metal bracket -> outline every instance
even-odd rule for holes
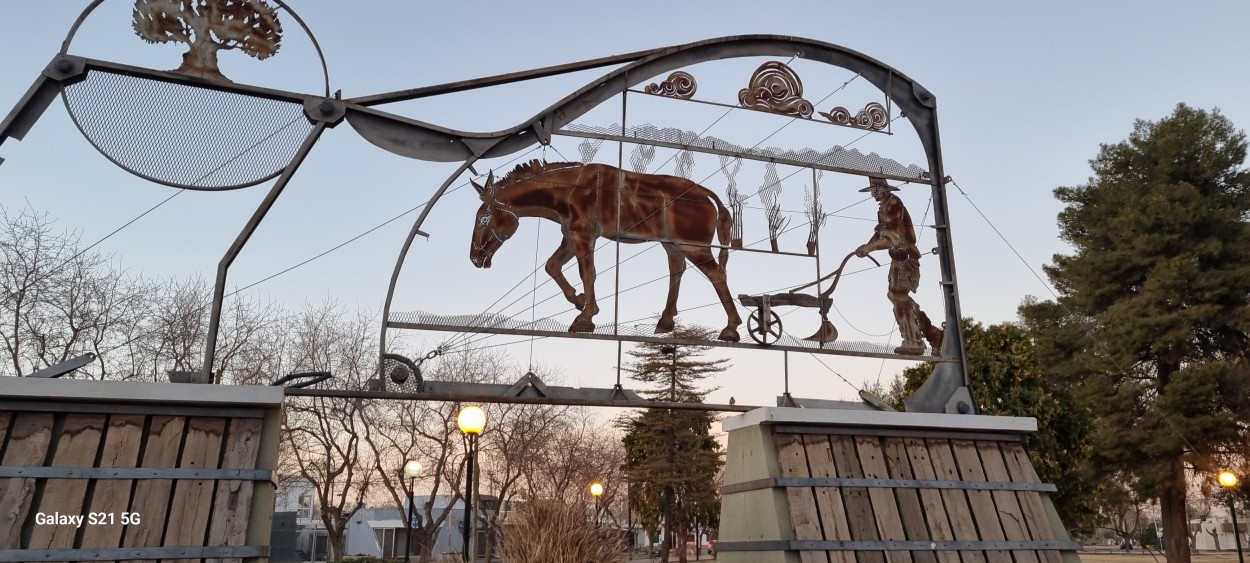
[[[520,397],[525,395],[528,389],[533,389],[537,396],[542,397],[550,397],[550,391],[537,375],[530,371],[523,376],[511,387],[504,394],[512,397]],[[534,396],[532,392],[529,396]]]
[[[329,128],[335,127],[345,119],[346,113],[346,105],[342,100],[331,98],[307,97],[303,105],[305,114],[312,123],[325,122]]]
[[[97,357],[92,353],[86,353],[63,362],[42,369],[28,375],[27,377],[46,378],[57,378],[82,367],[94,361]]]

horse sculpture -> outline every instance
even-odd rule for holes
[[[494,254],[517,230],[520,217],[540,217],[560,223],[564,237],[544,267],[579,313],[569,328],[570,332],[593,332],[593,318],[599,311],[595,295],[594,247],[599,236],[626,243],[659,242],[667,252],[670,275],[668,300],[655,329],[656,333],[672,332],[681,278],[688,260],[709,278],[726,312],[728,321],[718,339],[738,342],[740,319],[728,288],[725,268],[732,220],[728,210],[714,192],[686,178],[636,173],[603,164],[549,163],[536,160],[518,166],[496,182],[491,172],[484,186],[472,182],[483,203],[477,212],[469,258],[477,268],[489,268]],[[564,265],[576,256],[584,293],[577,293],[561,271]],[[710,248],[715,239],[721,246],[718,260],[714,258]]]

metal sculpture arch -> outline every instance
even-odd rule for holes
[[[69,48],[80,25],[103,0],[94,0],[75,21],[57,56],[0,125],[0,144],[9,136],[20,140],[59,93],[83,136],[109,160],[146,180],[184,189],[230,190],[277,179],[218,265],[207,345],[201,372],[179,376],[186,381],[213,382],[217,332],[228,269],[322,133],[345,119],[372,144],[401,156],[435,162],[460,162],[455,171],[436,189],[401,246],[384,303],[384,325],[380,337],[382,368],[376,380],[384,391],[388,375],[413,383],[430,397],[455,396],[430,387],[420,376],[419,364],[387,349],[387,329],[412,327],[456,330],[472,328],[399,319],[391,309],[403,264],[432,209],[456,180],[481,160],[506,156],[563,137],[636,144],[685,151],[689,170],[689,152],[812,169],[814,191],[818,172],[827,171],[931,186],[946,334],[940,349],[933,350],[939,368],[907,405],[909,410],[941,412],[972,406],[966,389],[959,307],[934,96],[908,76],[863,54],[825,42],[775,35],[732,36],[514,73],[347,99],[330,96],[329,74],[319,44],[303,21],[281,0],[273,0],[309,35],[325,78],[324,94],[309,95],[166,72],[70,55]],[[737,98],[741,107],[813,120],[875,132],[891,132],[894,109],[912,124],[925,154],[927,170],[855,151],[756,150],[681,130],[642,126],[607,128],[578,124],[576,120],[609,100],[635,92],[689,101],[698,87],[693,75],[683,69],[698,63],[751,57],[790,57],[845,69],[883,92],[885,105],[873,101],[859,110],[836,107],[825,113],[802,97],[801,81],[786,64],[772,61],[757,69]],[[515,126],[495,132],[460,131],[378,110],[380,105],[612,66],[617,67]],[[825,316],[829,295],[818,287],[819,296],[740,296],[743,307],[754,308],[751,335],[759,345],[726,341],[715,345],[900,358],[890,353],[827,348],[832,334],[823,326],[814,345],[777,343],[781,325],[771,326],[771,305],[818,307]],[[223,135],[233,142],[210,146],[210,159],[179,151],[199,129],[231,126],[216,118],[225,105],[243,109],[233,112],[268,119],[273,133],[259,136]],[[164,138],[140,132],[178,129],[169,124],[186,120],[187,114],[151,112],[135,117],[108,105],[114,100],[168,109],[170,99],[190,96],[201,101],[187,132]],[[579,402],[558,396],[531,373],[503,394],[506,400],[532,397]],[[584,399],[635,407],[636,396],[620,388],[619,383],[602,398]],[[665,341],[663,337],[619,334],[614,321],[611,335],[586,334],[622,341]],[[479,332],[555,335],[558,331],[476,327]],[[813,218],[819,223],[819,196],[813,192]],[[740,238],[723,250],[742,251]]]

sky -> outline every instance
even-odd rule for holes
[[[1219,109],[1238,126],[1250,124],[1244,27],[1250,5],[1229,0],[1190,5],[1152,1],[1056,2],[657,2],[603,3],[569,2],[522,3],[363,1],[339,3],[290,0],[326,55],[330,89],[350,98],[733,35],[776,34],[816,39],[859,51],[913,78],[936,96],[945,170],[953,179],[948,198],[962,313],[984,323],[1011,322],[1024,296],[1051,297],[1040,267],[1068,249],[1057,232],[1054,188],[1087,182],[1099,145],[1125,139],[1138,119],[1158,120],[1180,103]],[[419,211],[457,164],[413,161],[375,148],[344,123],[324,134],[232,268],[228,288],[293,309],[330,301],[352,309],[380,312],[400,248]],[[153,277],[197,276],[212,280],[220,258],[272,183],[228,192],[183,192],[140,179],[113,165],[85,140],[57,100],[24,140],[0,144],[0,206],[41,212],[103,251],[132,273]],[[530,276],[555,247],[556,225],[528,218],[486,271],[468,261],[469,235],[478,199],[465,187],[451,191],[435,207],[405,260],[393,309],[475,315],[501,299],[509,316],[573,318],[546,276]],[[890,135],[862,136],[854,130],[804,122],[770,137],[786,118],[631,95],[628,122],[700,131],[744,145],[826,148],[838,144],[911,164],[924,164],[914,133],[899,120]],[[912,362],[714,348],[710,355],[729,358],[733,367],[717,378],[710,402],[770,405],[782,391],[787,368],[791,393],[802,398],[852,399],[858,387],[891,377]],[[489,132],[514,127],[611,68],[376,108],[457,130]],[[13,107],[56,53],[85,1],[4,0],[0,13],[0,112]],[[616,376],[616,343],[409,331],[395,337],[419,353],[448,341],[504,350],[523,371],[540,365],[566,385],[610,388]],[[599,251],[600,321],[644,319],[663,308],[663,286],[647,282],[665,274],[664,253],[651,244],[622,246],[621,281],[621,303],[612,303],[614,246]],[[132,2],[107,0],[85,22],[68,51],[76,55],[160,69],[177,67],[182,47],[144,43],[130,29]],[[260,62],[233,51],[220,56],[222,71],[237,82],[318,95],[327,86],[307,35],[282,11],[285,33],[279,54]],[[834,213],[821,232],[821,274],[870,236],[877,206],[856,190],[866,184],[860,176],[826,173],[820,180],[824,210]],[[841,340],[898,341],[885,292],[884,268],[847,276],[834,294]],[[809,259],[735,252],[729,266],[731,293],[759,294],[813,281],[816,265]],[[853,111],[882,94],[844,70],[799,59],[789,60],[820,112],[840,103]],[[730,103],[763,57],[692,65],[702,99]],[[711,285],[691,268],[682,282],[682,320],[719,327],[725,314],[707,305]],[[485,161],[478,168],[506,172],[518,159],[578,160],[578,139],[564,138],[548,148]],[[936,262],[928,261],[916,299],[931,316],[941,317]],[[716,157],[698,156],[691,176],[723,196],[726,180]],[[783,179],[783,209],[800,210],[812,181],[809,171]],[[917,223],[932,225],[928,189],[909,186],[900,193]],[[782,316],[788,333],[803,337],[817,326],[814,309],[793,309]],[[578,122],[598,126],[620,124],[620,98],[611,99]],[[747,241],[766,240],[758,198],[747,203]],[[806,230],[796,213],[782,249],[802,253]],[[747,162],[736,180],[751,193],[760,185],[764,166]],[[633,147],[602,144],[596,162],[628,161]],[[674,152],[659,151],[650,171],[672,174]],[[920,227],[921,249],[934,246],[932,229]]]

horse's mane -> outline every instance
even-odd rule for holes
[[[536,159],[531,160],[531,161],[519,164],[512,170],[496,181],[496,185],[502,187],[511,183],[531,178],[546,173],[569,168],[583,166],[583,163],[563,162],[547,162]]]

